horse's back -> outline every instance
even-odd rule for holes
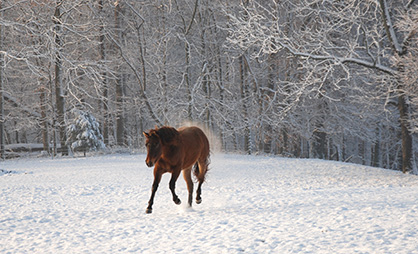
[[[191,127],[183,127],[178,129],[180,136],[183,141],[188,143],[193,144],[202,148],[206,148],[209,149],[209,142],[205,134],[200,128],[193,126]]]
[[[193,158],[189,158],[194,161],[186,164],[194,163],[200,158],[206,158],[209,154],[210,149],[209,146],[209,142],[206,136],[202,130],[197,127],[194,126],[190,127],[183,127],[178,129],[180,137],[184,151],[184,153]]]

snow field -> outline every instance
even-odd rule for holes
[[[206,184],[202,188],[203,203],[190,208],[186,207],[187,191],[184,180],[180,176],[176,190],[183,204],[176,206],[172,201],[168,185],[170,174],[164,175],[156,195],[153,214],[145,214],[153,179],[152,170],[144,165],[145,155],[109,155],[97,157],[48,159],[44,158],[11,160],[0,163],[0,168],[13,173],[0,175],[0,253],[7,253],[414,253],[418,253],[418,177],[393,171],[350,164],[317,160],[303,160],[271,157],[213,154]]]

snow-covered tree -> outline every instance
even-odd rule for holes
[[[335,138],[349,134],[355,139],[359,138],[370,145],[367,150],[371,149],[371,144],[380,142],[374,131],[391,123],[381,116],[389,112],[392,116],[398,114],[400,125],[393,130],[400,132],[401,153],[399,166],[394,167],[406,172],[411,170],[412,154],[412,134],[408,121],[413,114],[405,82],[400,79],[402,75],[409,66],[406,55],[413,56],[414,41],[416,32],[416,13],[417,7],[415,1],[392,1],[388,0],[372,1],[327,1],[300,0],[296,1],[252,1],[250,5],[243,7],[240,12],[230,14],[229,45],[238,51],[250,53],[250,61],[255,62],[267,55],[282,53],[289,59],[295,59],[298,68],[291,68],[288,64],[286,70],[292,77],[281,84],[285,90],[276,89],[279,108],[284,105],[283,109],[278,111],[276,121],[289,121],[296,117],[303,121],[293,127],[309,128],[305,136],[300,129],[297,136],[304,136],[316,156],[322,158],[325,152],[330,154],[334,151],[323,151],[326,147],[323,142],[335,142]],[[358,144],[354,151],[365,150],[364,145]],[[404,64],[399,65],[393,61],[394,57]],[[413,79],[408,82],[416,83]]]
[[[67,145],[69,145],[73,151],[83,151],[85,157],[86,151],[93,150],[98,150],[102,149],[106,146],[103,141],[103,137],[100,131],[99,124],[94,117],[90,112],[86,112],[78,109],[74,109],[73,112],[74,116],[75,116],[71,124],[67,128]]]
[[[2,89],[4,100],[4,145],[26,142],[37,143],[43,142],[45,151],[51,142],[55,152],[66,135],[67,119],[74,118],[68,110],[78,105],[89,109],[100,124],[106,145],[123,145],[141,147],[143,142],[142,131],[157,125],[182,126],[186,120],[200,123],[217,134],[225,151],[244,151],[248,153],[275,153],[287,156],[310,157],[353,162],[406,171],[410,170],[410,164],[416,165],[418,157],[418,125],[417,66],[418,46],[418,2],[411,0],[343,0],[339,1],[323,0],[240,0],[148,1],[120,0],[77,1],[46,0],[42,1],[1,1],[0,24],[3,33],[2,42]]]

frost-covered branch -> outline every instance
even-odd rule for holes
[[[344,64],[345,63],[352,63],[360,65],[365,67],[374,69],[385,72],[385,73],[393,75],[397,72],[396,70],[378,63],[372,62],[366,60],[350,57],[343,57],[328,55],[319,55],[308,53],[300,52],[290,47],[290,46],[280,42],[277,43],[283,48],[287,50],[293,55],[299,57],[301,57],[314,60],[329,60],[335,62]]]
[[[117,40],[113,37],[111,33],[106,34],[110,40],[116,45],[120,53],[120,55],[124,61],[129,67],[134,74],[137,81],[140,87],[139,92],[140,90],[140,94],[143,99],[146,106],[151,116],[156,123],[162,127],[163,123],[157,115],[154,110],[153,106],[152,106],[147,94],[146,90],[144,89],[144,85],[141,78],[141,75],[130,59],[126,56],[124,49]]]
[[[379,0],[380,5],[382,13],[383,23],[387,32],[389,39],[391,42],[397,54],[402,55],[405,53],[405,48],[401,46],[399,42],[398,37],[395,32],[394,27],[392,20],[392,18],[390,14],[388,5],[386,0]]]
[[[15,108],[39,119],[43,118],[42,117],[41,114],[25,106],[20,104],[17,99],[13,98],[12,96],[5,93],[3,93],[3,96],[5,100],[9,103]]]

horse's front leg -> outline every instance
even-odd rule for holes
[[[169,187],[171,191],[173,198],[174,203],[178,205],[181,204],[181,200],[178,197],[175,192],[175,188],[176,182],[179,176],[181,169],[174,169],[172,173],[171,179],[169,183]]]
[[[154,202],[154,200],[155,194],[158,188],[159,184],[161,180],[162,172],[157,169],[154,168],[154,181],[152,187],[152,191],[150,199],[148,203],[148,206],[146,210],[146,213],[152,213],[152,206]]]

